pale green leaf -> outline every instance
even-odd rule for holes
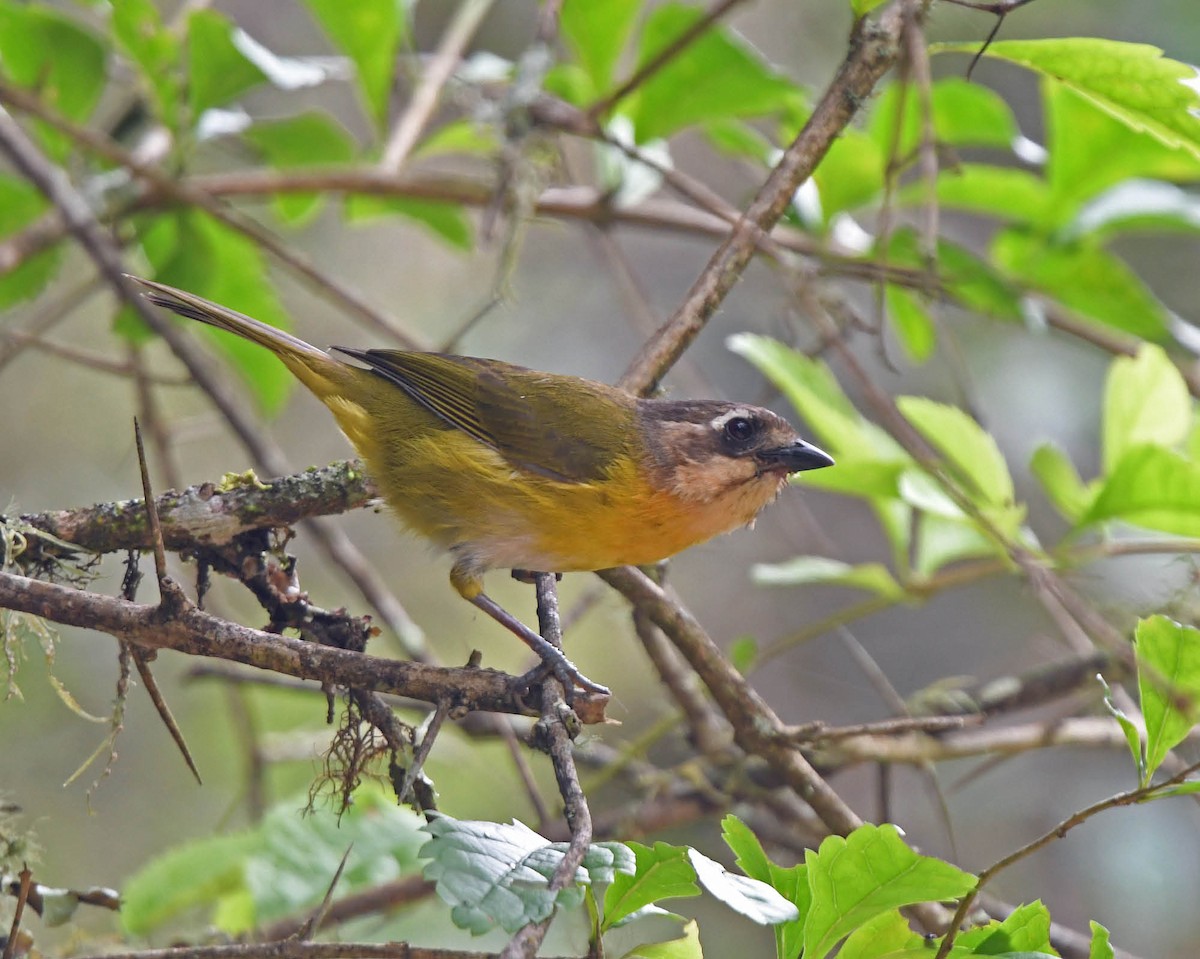
[[[368,115],[381,127],[386,119],[398,48],[407,31],[403,16],[404,5],[394,0],[357,0],[349,5],[342,0],[303,0],[335,47],[345,53],[356,66],[359,89],[366,104]]]
[[[851,0],[851,6],[853,14],[857,18],[861,18],[885,2],[885,0]]]
[[[963,932],[956,941],[957,945],[970,949],[973,954],[992,956],[1029,954],[1044,955],[1052,948],[1049,937],[1051,921],[1049,912],[1039,900],[1019,906],[1002,921],[992,921],[983,926]]]
[[[1061,514],[1070,521],[1077,523],[1090,504],[1095,492],[1085,485],[1065,452],[1052,443],[1043,443],[1034,453],[1030,462],[1031,472],[1040,483],[1047,496]]]
[[[158,8],[152,0],[112,0],[112,27],[114,37],[137,67],[141,80],[152,93],[156,112],[163,123],[173,128],[178,125],[182,78],[179,72],[179,42],[162,21]]]
[[[1103,417],[1103,464],[1106,472],[1111,472],[1130,449],[1145,444],[1157,444],[1168,447],[1181,443],[1187,435],[1191,425],[1191,399],[1183,376],[1164,351],[1156,345],[1143,343],[1135,357],[1117,357],[1110,366],[1105,389]]]
[[[695,920],[690,920],[683,926],[683,937],[663,942],[641,944],[626,953],[624,959],[704,959],[699,938],[698,925]]]
[[[993,437],[961,409],[916,396],[901,396],[896,401],[901,412],[932,446],[940,452],[987,502],[996,505],[1005,505],[1012,502],[1014,495],[1013,483],[1005,461]]]
[[[914,932],[905,918],[896,908],[881,913],[861,925],[850,934],[838,952],[838,959],[878,959],[882,957],[890,957],[904,950],[929,949],[929,943],[919,934]]]
[[[1135,651],[1138,668],[1140,702],[1146,726],[1146,765],[1143,777],[1143,785],[1150,780],[1170,750],[1180,743],[1200,717],[1200,630],[1177,623],[1160,614],[1140,621],[1137,626]]]
[[[188,71],[188,91],[193,118],[197,119],[206,110],[226,104],[253,87],[266,80],[266,75],[235,46],[232,37],[235,26],[226,16],[210,9],[196,9],[188,17],[187,49]]]
[[[587,2],[570,2],[561,7],[560,30],[564,40],[589,78],[595,91],[604,91],[612,82],[614,70],[641,8],[639,0],[587,0]]]
[[[915,292],[890,283],[886,288],[887,315],[899,341],[908,357],[915,363],[923,363],[932,355],[937,343],[936,327],[925,304]]]
[[[1160,446],[1143,446],[1128,450],[1106,480],[1078,524],[1083,525],[1118,520],[1134,525],[1184,536],[1200,536],[1200,465]]]
[[[55,245],[28,258],[15,269],[0,274],[0,310],[9,308],[17,303],[37,296],[57,273],[62,257],[61,245]],[[26,180],[0,174],[0,238],[9,237],[33,223],[49,208],[49,202],[35,186]]]
[[[899,600],[905,595],[903,588],[897,583],[885,566],[879,563],[867,563],[855,565],[820,556],[799,556],[790,560],[773,564],[756,564],[752,569],[752,578],[758,585],[787,586],[810,584],[838,585],[866,590],[883,597]]]
[[[1097,675],[1097,679],[1104,691],[1103,703],[1106,709],[1117,722],[1124,736],[1137,770],[1139,783],[1146,781],[1145,758],[1140,730],[1125,712],[1118,707],[1113,699],[1111,690],[1107,683],[1101,675]]]
[[[1115,954],[1110,942],[1110,935],[1108,929],[1092,920],[1089,925],[1092,936],[1088,959],[1114,959]]]

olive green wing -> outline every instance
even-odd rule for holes
[[[608,387],[572,377],[541,373],[499,361],[432,353],[337,348],[402,389],[411,398],[447,423],[500,453],[512,466],[564,482],[588,482],[603,478],[611,461],[626,448],[634,421],[634,398]]]

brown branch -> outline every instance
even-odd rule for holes
[[[169,648],[186,654],[238,662],[291,676],[370,691],[387,692],[432,704],[448,699],[455,714],[474,709],[530,715],[540,706],[540,695],[534,690],[523,699],[515,695],[513,677],[493,669],[437,667],[418,662],[397,661],[310,643],[256,630],[217,618],[188,604],[166,616],[160,607],[142,605],[11,574],[0,572],[0,607],[30,613],[58,623],[98,630],[148,648]],[[603,722],[603,700],[580,692],[576,703],[582,722]]]
[[[332,902],[313,932],[369,915],[387,913],[396,908],[421,900],[433,894],[436,886],[419,875],[412,875],[365,889],[345,896]],[[290,938],[304,928],[309,919],[307,914],[302,917],[290,917],[275,921],[256,933],[256,938],[265,942]]]
[[[285,939],[266,943],[248,943],[179,947],[122,952],[109,952],[87,956],[76,956],[75,959],[496,959],[497,953],[415,946],[405,942],[316,942],[293,939]]]

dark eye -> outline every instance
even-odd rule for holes
[[[724,424],[724,432],[729,439],[739,443],[744,443],[753,437],[757,431],[757,424],[752,420],[746,417],[733,417]]]

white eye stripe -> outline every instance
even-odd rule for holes
[[[719,415],[710,421],[710,425],[713,429],[718,431],[722,430],[729,421],[737,418],[741,418],[753,421],[757,418],[755,412],[747,408],[734,408]]]

